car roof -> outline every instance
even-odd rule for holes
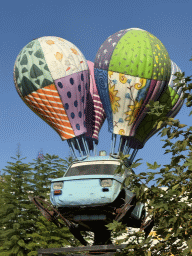
[[[110,161],[108,160],[112,161],[119,162],[119,158],[117,158],[110,156],[90,156],[83,158],[79,158],[72,163],[76,163],[85,162],[98,161],[102,161],[100,160],[105,161]]]

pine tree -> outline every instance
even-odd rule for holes
[[[34,192],[33,196],[41,196],[51,205],[49,198],[50,192],[51,179],[61,177],[63,176],[67,168],[70,163],[71,158],[64,160],[55,155],[49,155],[48,153],[41,159],[39,158],[34,160],[34,162],[30,163],[34,170],[34,176],[33,180]],[[38,216],[35,224],[37,228],[36,231],[32,234],[33,240],[29,245],[31,249],[31,253],[27,254],[30,256],[35,255],[35,249],[40,248],[48,248],[63,247],[66,245],[73,245],[80,244],[76,241],[75,241],[67,226],[59,228],[54,224],[50,222],[39,212]]]
[[[27,247],[31,239],[28,235],[34,233],[34,219],[37,213],[36,209],[29,204],[28,194],[32,189],[30,184],[31,178],[31,169],[29,165],[22,162],[25,158],[21,158],[20,149],[18,145],[18,150],[16,154],[16,158],[12,157],[16,162],[8,162],[8,166],[3,169],[4,173],[0,186],[1,203],[0,214],[0,240],[2,245],[0,248],[0,255],[5,256],[7,255],[12,256],[12,255],[25,256],[27,255],[29,251]]]
[[[67,168],[72,161],[71,157],[66,158],[66,160],[60,159],[58,156],[46,154],[42,159],[38,158],[32,163],[26,164],[22,162],[25,158],[21,158],[20,145],[19,146],[16,154],[16,158],[10,157],[17,162],[8,162],[8,166],[3,169],[4,173],[1,177],[0,188],[0,202],[1,206],[0,211],[0,256],[10,256],[14,255],[21,256],[33,256],[37,255],[37,250],[41,248],[62,247],[66,245],[75,245],[79,244],[71,234],[66,226],[62,228],[57,228],[54,224],[49,222],[29,199],[28,196],[42,196],[49,202],[50,186],[51,182],[49,181],[53,178],[62,177]]]

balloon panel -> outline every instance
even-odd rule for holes
[[[70,123],[73,129],[75,136],[78,136],[87,131],[85,127],[85,116],[86,98],[88,90],[89,79],[88,78],[88,71],[83,71],[55,80],[56,87],[61,99],[62,105],[64,108],[68,117]]]
[[[107,70],[103,70],[95,68],[94,70],[95,78],[96,83],[99,95],[104,108],[108,123],[108,130],[111,132],[113,132],[113,119],[111,105],[109,96],[108,85],[108,72]]]
[[[89,83],[89,79],[87,62],[83,55],[76,46],[66,40],[55,37],[42,37],[31,42],[22,49],[16,60],[14,70],[14,79],[16,88],[19,94],[31,109],[56,130],[63,140],[77,136],[86,132],[85,123],[85,116],[86,94],[87,92],[86,87]],[[68,100],[71,97],[73,100],[69,105]],[[84,102],[82,102],[82,98],[84,95]],[[81,92],[78,90],[81,86]]]
[[[88,67],[85,58],[78,48],[75,45],[68,41],[61,38],[53,37],[43,37],[38,39],[43,50],[46,62],[49,68],[52,78],[55,80],[72,74],[78,72],[85,70],[88,70]]]
[[[89,95],[87,103],[87,107],[86,120],[87,133],[85,135],[86,137],[95,139],[97,144],[98,142],[98,134],[104,122],[106,117],[101,100],[99,96],[95,81],[94,74],[94,63],[90,61],[87,61],[89,69],[90,77],[90,86]]]
[[[44,120],[51,124],[51,125],[60,135],[62,139],[68,139],[74,137],[75,135],[63,106],[61,101],[57,90],[54,84],[52,84],[36,91],[24,97],[28,102],[28,104],[32,107],[33,111],[38,113]]]
[[[31,93],[32,92],[49,85],[54,83],[49,69],[45,60],[44,55],[42,49],[38,40],[34,40],[25,47],[18,56],[15,65],[15,76],[17,85],[16,86],[20,92],[23,97]]]
[[[108,71],[108,87],[109,95],[113,117],[113,133],[128,136],[130,135],[130,132],[133,125],[134,121],[138,116],[143,103],[145,97],[149,88],[151,80],[147,81],[147,79],[142,79],[137,77],[126,75],[119,73]]]
[[[171,62],[171,68],[172,68],[171,72],[171,76],[169,84],[170,87],[174,89],[175,92],[177,92],[178,98],[177,96],[177,101],[176,101],[174,106],[168,114],[168,116],[173,117],[175,117],[177,113],[178,113],[184,102],[183,97],[183,95],[182,88],[179,88],[179,89],[174,85],[174,81],[173,80],[177,77],[174,74],[177,72],[182,72],[180,68],[172,61]],[[184,82],[183,80],[182,82]]]
[[[108,37],[105,41],[100,47],[97,53],[96,58],[94,63],[94,67],[98,69],[108,70],[109,64],[113,51],[116,46],[118,42],[121,38],[129,29],[127,29],[119,31],[112,35]]]

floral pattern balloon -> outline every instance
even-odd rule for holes
[[[161,103],[166,103],[170,108],[170,112],[178,113],[174,110],[179,108],[175,106],[180,106],[181,100],[181,92],[179,91],[169,83],[173,67],[167,51],[165,47],[160,40],[150,33],[144,30],[136,28],[132,28],[119,31],[106,39],[97,52],[94,64],[95,76],[97,88],[107,116],[109,132],[121,135],[124,145],[126,140],[131,148],[138,149],[143,147],[146,141],[154,134],[153,125],[156,119],[148,115],[146,106],[150,100],[157,101]]]

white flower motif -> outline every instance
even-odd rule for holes
[[[116,36],[120,37],[122,34],[121,33]]]
[[[69,65],[68,66],[71,64],[69,60],[65,60],[65,65]]]
[[[101,62],[99,62],[99,67],[101,67]]]
[[[71,59],[73,61],[74,60],[72,55],[70,54],[68,57],[68,59]]]
[[[105,55],[107,52],[108,52],[106,48],[103,52],[104,52]]]
[[[100,54],[98,54],[97,58],[100,58]]]
[[[111,38],[109,38],[108,41],[109,42],[113,39]]]
[[[116,44],[116,43],[115,41],[112,45],[113,45],[113,48]]]
[[[109,61],[107,60],[105,60],[105,65],[107,65]]]

